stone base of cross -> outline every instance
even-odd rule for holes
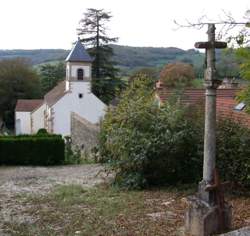
[[[219,42],[215,41],[215,24],[208,24],[208,42],[199,42],[195,44],[195,48],[201,48],[206,49],[206,63],[207,67],[205,71],[205,78],[204,85],[206,90],[205,119],[204,146],[203,175],[203,179],[199,185],[198,195],[187,198],[188,206],[185,219],[185,224],[186,232],[194,236],[207,236],[225,231],[231,226],[231,214],[232,216],[231,206],[224,201],[223,192],[223,187],[227,185],[219,181],[218,173],[216,170],[216,159],[215,161],[216,153],[216,90],[220,83],[220,81],[216,79],[215,56],[215,48],[226,48],[227,44],[224,42]]]

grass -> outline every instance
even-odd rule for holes
[[[84,235],[88,236],[95,235],[170,235],[176,235],[176,230],[183,225],[184,204],[180,199],[188,193],[186,192],[181,192],[174,189],[139,191],[121,191],[115,188],[105,186],[101,186],[90,189],[85,189],[78,185],[64,185],[58,187],[52,192],[44,196],[31,196],[24,195],[19,197],[24,198],[22,203],[24,211],[19,213],[33,218],[33,222],[5,222],[4,227],[7,234],[22,236],[47,235]],[[166,214],[158,218],[151,217],[146,214],[166,211],[171,212],[169,219]],[[166,205],[162,204],[167,201]]]
[[[15,198],[20,204],[18,215],[22,216],[22,221],[13,221],[4,223],[4,232],[11,235],[26,236],[69,235],[96,236],[133,236],[146,235],[159,236],[164,235],[173,236],[181,235],[181,229],[183,229],[186,206],[182,198],[195,192],[193,187],[187,186],[181,186],[181,188],[174,188],[156,189],[140,191],[124,191],[103,185],[89,189],[85,189],[79,185],[61,185],[56,187],[53,191],[45,195],[28,195],[20,194]],[[230,196],[229,199],[233,207],[233,228],[237,228],[247,226],[250,221],[250,198],[245,196]],[[148,215],[154,213],[159,213],[156,217]]]

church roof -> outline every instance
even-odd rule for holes
[[[73,62],[91,62],[93,61],[84,47],[81,42],[79,38],[77,42],[69,54],[66,59],[66,61]]]
[[[50,106],[54,105],[57,101],[67,93],[65,90],[65,86],[66,82],[65,80],[61,82],[46,94],[44,97],[45,102]]]
[[[18,99],[17,102],[15,109],[15,111],[20,112],[31,112],[38,108],[39,107],[43,104],[44,100],[40,99]]]

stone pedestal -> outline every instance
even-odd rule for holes
[[[197,196],[191,196],[187,198],[188,209],[185,216],[185,229],[186,233],[195,236],[209,236],[216,233],[221,233],[226,230],[230,229],[231,225],[232,211],[230,206],[227,203],[222,210],[217,206],[212,206],[208,204]],[[222,224],[219,222],[225,222]]]

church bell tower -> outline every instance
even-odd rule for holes
[[[82,44],[80,40],[80,38],[78,38],[78,40],[69,54],[66,59],[66,91],[70,90],[71,84],[74,83],[83,83],[89,86],[90,88],[91,76],[92,63],[92,59]]]

